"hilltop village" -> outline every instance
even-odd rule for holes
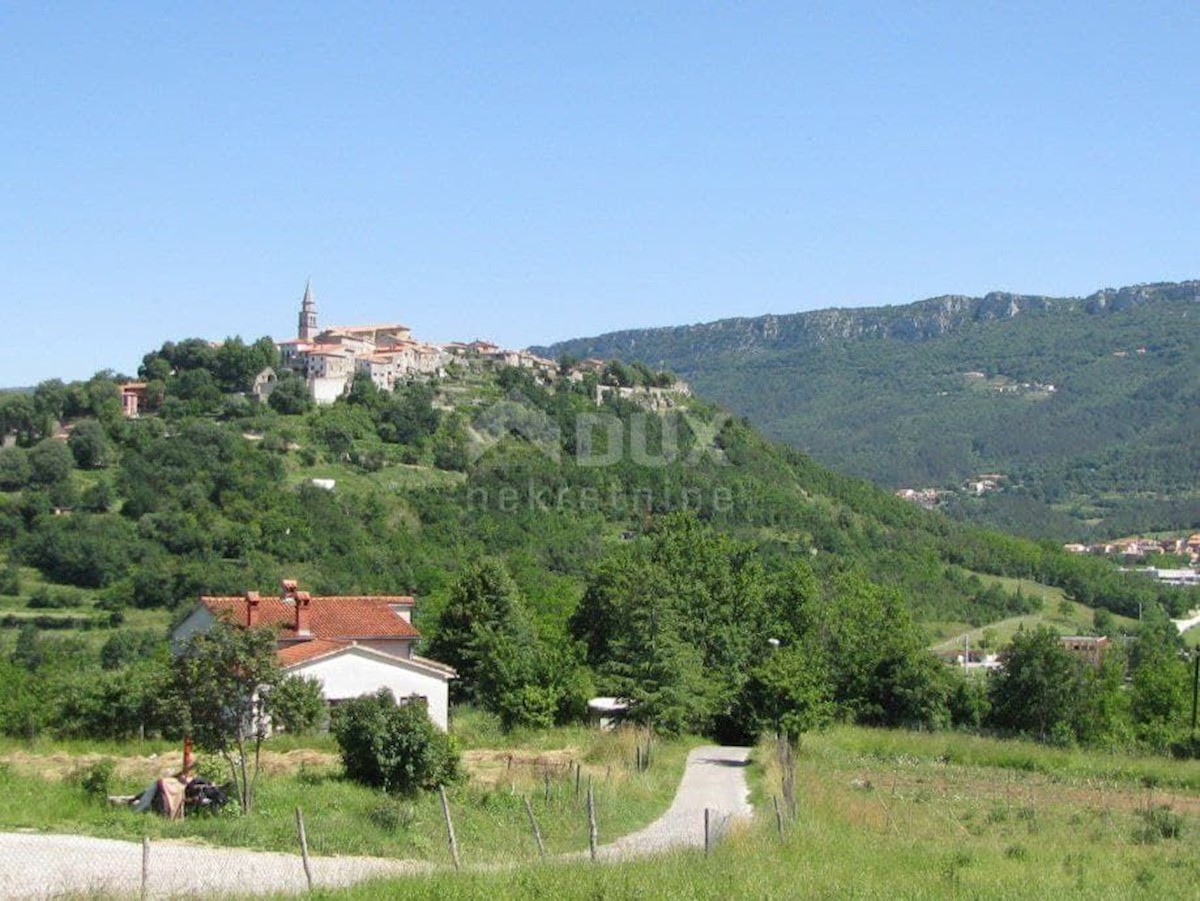
[[[382,390],[391,391],[397,382],[416,376],[442,376],[450,362],[472,358],[491,361],[497,364],[531,369],[547,380],[557,375],[559,367],[555,362],[524,351],[506,350],[488,341],[478,340],[468,343],[431,344],[414,338],[410,327],[396,323],[319,327],[316,305],[310,283],[305,289],[299,314],[297,336],[277,343],[281,365],[307,380],[316,403],[331,403],[346,392],[356,373],[365,373]],[[586,361],[599,369],[605,365],[600,361]]]
[[[589,375],[596,376],[595,402],[612,393],[631,400],[649,409],[660,410],[675,406],[677,396],[690,394],[690,386],[666,372],[653,372],[637,364],[631,366],[595,358],[551,360],[524,350],[505,349],[488,340],[476,339],[470,342],[429,343],[415,338],[410,327],[397,323],[319,326],[316,302],[309,282],[301,299],[296,337],[273,342],[278,353],[278,367],[265,367],[253,380],[247,394],[264,403],[278,384],[281,369],[304,380],[315,403],[324,406],[349,393],[355,376],[363,373],[381,390],[390,392],[398,385],[414,379],[446,377],[454,366],[466,369],[481,366],[515,367],[530,371],[541,384],[549,384],[561,378],[580,383]],[[149,385],[145,380],[120,384],[122,407],[125,417],[134,418],[155,407],[157,399],[148,395]]]

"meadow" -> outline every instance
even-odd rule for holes
[[[364,855],[450,863],[439,796],[431,792],[414,797],[389,796],[344,779],[334,742],[326,736],[289,739],[282,736],[269,742],[252,815],[195,816],[176,823],[107,803],[105,794],[135,795],[158,776],[179,770],[182,749],[167,743],[0,742],[0,831],[31,830],[137,840],[183,839],[264,850],[296,852],[295,807],[302,808],[310,852],[319,855]],[[462,859],[468,863],[536,860],[539,854],[530,829],[525,803],[528,798],[549,854],[588,848],[587,789],[592,786],[602,839],[612,839],[646,825],[667,808],[680,778],[686,753],[697,739],[654,741],[650,767],[637,770],[638,746],[645,747],[646,733],[631,729],[602,733],[581,726],[504,734],[485,713],[459,712],[454,732],[463,746],[468,779],[446,789]],[[203,759],[199,770],[215,782],[226,778],[219,760]],[[97,786],[94,774],[111,769],[111,774]]]
[[[796,758],[795,811],[784,801],[779,757],[770,742],[756,748],[749,776],[757,817],[730,832],[708,855],[698,849],[616,864],[556,860],[555,855],[587,848],[586,784],[594,784],[601,842],[634,830],[666,810],[693,739],[655,743],[651,768],[639,773],[633,762],[646,733],[630,730],[602,733],[578,727],[503,734],[487,715],[471,711],[458,715],[456,733],[464,746],[471,779],[448,792],[464,868],[452,871],[437,794],[411,799],[389,797],[345,781],[329,738],[273,740],[256,809],[251,816],[196,817],[175,823],[113,807],[86,792],[80,780],[101,758],[114,761],[113,790],[135,790],[148,777],[177,765],[178,747],[151,743],[5,743],[0,746],[0,830],[30,829],[132,839],[180,839],[296,853],[294,808],[303,807],[312,854],[367,855],[427,861],[435,867],[431,873],[315,893],[320,897],[520,898],[925,898],[964,897],[1192,898],[1200,881],[1200,860],[1195,851],[1200,812],[1200,762],[1040,745],[950,732],[924,733],[842,726],[804,737]],[[539,823],[549,856],[541,861],[528,827],[526,797]],[[580,763],[581,796],[575,795],[575,763]]]
[[[402,895],[407,898],[461,899],[488,897],[588,899],[723,898],[1194,898],[1200,875],[1195,839],[1200,807],[1200,763],[1062,749],[955,734],[924,734],[842,727],[805,739],[797,759],[795,814],[785,815],[782,835],[774,815],[774,798],[780,796],[780,770],[773,748],[765,743],[756,750],[752,781],[756,820],[731,834],[708,855],[698,849],[614,865],[553,862],[515,868],[420,875],[398,881],[378,881],[323,895],[332,898],[367,898]]]

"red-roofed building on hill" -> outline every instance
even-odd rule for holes
[[[186,641],[191,635],[208,630],[219,619],[241,627],[270,626],[277,630],[278,660],[288,674],[314,678],[322,684],[324,697],[331,704],[389,687],[399,700],[421,697],[426,701],[431,719],[444,730],[448,725],[448,682],[456,676],[453,668],[413,653],[420,636],[410,619],[415,599],[409,596],[313,596],[299,589],[295,580],[284,580],[279,597],[263,596],[250,590],[239,596],[201,596],[199,607],[178,626],[172,635],[176,644]]]

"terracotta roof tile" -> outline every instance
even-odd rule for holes
[[[352,642],[320,639],[314,639],[295,643],[280,649],[276,654],[281,666],[288,667],[339,651],[344,648],[352,646]]]
[[[409,596],[313,596],[309,606],[309,629],[313,639],[346,640],[374,638],[419,638],[420,634],[414,626],[399,616],[394,607],[411,608],[415,600]],[[279,597],[264,596],[259,599],[257,620],[259,624],[279,627],[281,641],[298,637],[295,631],[295,609],[292,603]],[[207,596],[200,599],[202,604],[216,615],[225,617],[238,624],[245,623],[246,598],[242,596]]]

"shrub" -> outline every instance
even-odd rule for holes
[[[60,609],[83,606],[83,599],[76,595],[60,591],[52,592],[44,586],[40,586],[31,594],[26,606],[31,609]]]
[[[71,781],[80,787],[85,794],[93,798],[104,798],[110,793],[110,788],[115,771],[115,762],[108,758],[102,758],[90,765],[81,767],[72,773]]]
[[[9,564],[0,570],[0,595],[11,596],[19,596],[21,592],[20,577],[19,569],[15,565]]]
[[[381,688],[377,693],[356,698],[334,709],[332,729],[339,746],[346,775],[353,780],[391,792],[410,794],[458,780],[461,774],[460,757],[450,737],[436,728],[429,718],[425,703],[415,701],[399,706],[390,690]]]
[[[313,677],[287,676],[280,683],[273,693],[272,704],[273,711],[272,716],[273,723],[287,733],[301,734],[314,732],[321,726],[326,710],[321,683]]]
[[[1183,817],[1166,804],[1152,809],[1139,811],[1144,823],[1134,831],[1134,841],[1143,844],[1152,844],[1164,839],[1177,839],[1181,836],[1183,829]]]
[[[377,827],[386,832],[393,833],[406,830],[416,821],[416,813],[412,804],[398,801],[393,799],[385,799],[370,810],[367,815],[368,820]]]

